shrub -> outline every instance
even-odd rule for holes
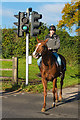
[[[15,28],[9,29],[5,29],[7,28],[3,29],[2,30],[2,56],[5,58],[9,58],[13,56],[17,56],[20,57],[25,56],[26,52],[26,34],[24,34],[24,37],[18,37],[16,33],[14,32]],[[63,55],[66,58],[67,62],[67,63],[71,63],[71,65],[74,61],[74,63],[78,63],[79,47],[78,45],[79,43],[80,36],[76,36],[72,37],[64,30],[60,30],[60,29],[56,32],[58,36],[59,34],[60,40],[60,46],[59,53]],[[29,53],[31,56],[34,50],[35,50],[35,46],[37,43],[36,37],[33,37],[29,36]],[[42,23],[42,26],[40,27],[41,31],[41,34],[36,36],[39,38],[37,39],[44,40],[45,38],[45,37],[48,33],[49,32],[48,29],[45,24]],[[0,39],[0,43],[1,45],[1,41]],[[30,30],[29,31],[30,33]]]

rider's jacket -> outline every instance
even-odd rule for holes
[[[51,51],[52,49],[52,52],[57,52],[60,47],[60,40],[58,35],[54,34],[53,35],[51,38],[49,34],[44,38],[47,39],[48,38],[49,39],[47,43],[46,43],[48,47],[48,49],[49,47]]]

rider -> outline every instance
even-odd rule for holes
[[[62,75],[61,63],[61,59],[57,53],[59,48],[60,48],[60,40],[58,35],[56,35],[56,27],[53,25],[52,24],[49,28],[49,34],[44,38],[47,39],[48,37],[48,42],[46,43],[48,47],[48,49],[52,51],[54,56],[55,56],[60,67],[60,72]],[[39,69],[41,66],[42,57],[40,57],[37,62]]]

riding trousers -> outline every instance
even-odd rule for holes
[[[53,52],[53,54],[57,59],[58,64],[61,65],[61,59],[57,53],[58,52]],[[40,67],[41,65],[42,59],[42,55],[37,61],[38,66]]]

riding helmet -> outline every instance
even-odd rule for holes
[[[52,30],[56,31],[56,27],[53,25],[52,25],[49,27],[49,31]]]

